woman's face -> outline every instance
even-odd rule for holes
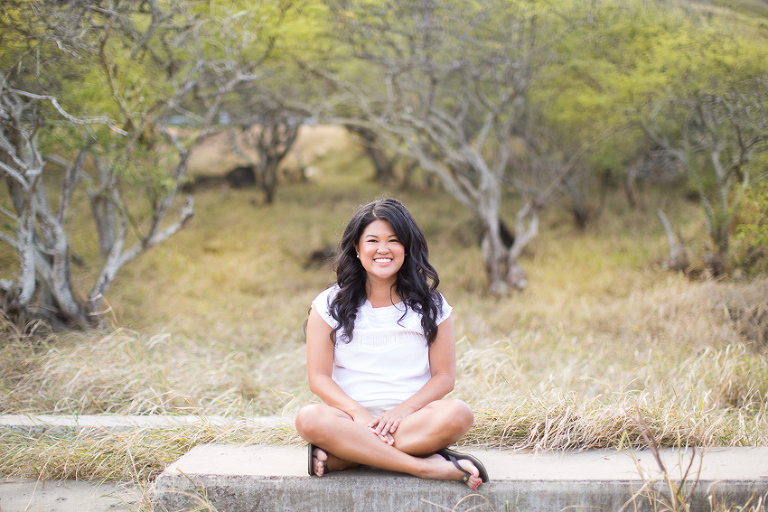
[[[389,221],[379,219],[374,221],[365,228],[355,247],[359,258],[367,274],[369,281],[380,281],[391,285],[395,283],[397,274],[404,262],[405,254],[405,248],[396,235]]]

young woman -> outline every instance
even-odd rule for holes
[[[407,209],[395,199],[385,199],[363,206],[345,228],[336,262],[337,281],[313,301],[306,327],[308,377],[310,388],[324,403],[304,407],[296,417],[296,430],[308,444],[308,468],[310,475],[322,476],[327,472],[367,465],[432,479],[461,480],[474,490],[488,478],[486,470],[475,457],[447,449],[468,431],[474,421],[471,409],[461,400],[443,398],[455,387],[455,351],[451,307],[437,290],[438,275],[428,260],[428,249],[424,235]]]

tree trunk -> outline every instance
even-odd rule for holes
[[[18,281],[8,295],[4,306],[9,313],[23,321],[33,314],[52,319],[59,318],[70,325],[79,323],[83,319],[82,309],[72,292],[68,241],[64,224],[71,194],[77,181],[78,169],[74,165],[68,169],[62,181],[58,211],[53,213],[43,179],[44,162],[38,148],[37,131],[28,125],[23,103],[12,95],[8,95],[4,99],[8,108],[6,121],[0,133],[0,139],[3,143],[0,153],[0,169],[5,175],[9,193],[17,213],[15,246],[19,260]],[[39,303],[35,312],[32,302],[36,295]],[[85,156],[82,152],[76,160],[81,164]]]
[[[361,139],[361,144],[374,166],[374,181],[384,184],[389,183],[394,180],[394,162],[385,153],[375,131],[361,126],[349,124],[344,126]]]
[[[531,201],[523,207],[517,214],[516,228],[511,245],[507,245],[504,239],[501,220],[498,216],[484,219],[485,231],[482,241],[482,252],[489,281],[489,289],[492,294],[501,296],[509,294],[510,289],[523,290],[527,287],[527,273],[520,263],[519,260],[525,248],[538,234],[538,212]]]
[[[117,213],[115,203],[109,192],[110,191],[113,172],[113,165],[107,163],[100,157],[96,155],[93,156],[99,179],[99,189],[87,191],[94,220],[96,225],[99,243],[100,254],[103,260],[106,260],[116,240]]]
[[[259,157],[258,168],[266,204],[274,204],[277,181],[277,173],[281,162],[295,143],[302,123],[282,112],[281,111],[269,112],[262,116],[262,120],[259,132],[253,143],[257,150]]]
[[[532,201],[526,204],[518,213],[514,233],[509,233],[499,214],[501,197],[500,191],[494,190],[486,199],[478,210],[480,221],[484,227],[484,231],[481,246],[484,261],[489,282],[489,290],[493,295],[503,296],[508,294],[511,289],[522,290],[527,287],[527,273],[519,262],[521,256],[524,249],[538,234],[538,212]],[[530,217],[527,226],[525,220]]]
[[[521,290],[527,288],[527,274],[518,262],[522,255],[523,251],[527,246],[538,234],[538,227],[539,223],[538,212],[539,207],[534,200],[531,200],[519,210],[516,216],[516,230],[514,242],[509,251],[508,258],[507,280],[510,285]]]
[[[676,240],[671,224],[666,216],[661,210],[657,210],[657,214],[661,220],[665,229],[667,236],[670,249],[670,255],[668,263],[668,268],[671,270],[684,272],[689,268],[689,264],[682,238],[679,232]]]
[[[574,224],[578,230],[583,231],[585,230],[591,218],[589,208],[586,201],[584,192],[580,188],[581,183],[586,180],[566,179],[561,187],[561,191],[569,200],[568,208],[572,216]]]
[[[482,241],[481,247],[487,275],[489,283],[489,290],[493,295],[503,296],[509,294],[509,286],[505,279],[503,266],[509,251],[504,247],[498,232],[498,223],[494,234],[494,227],[486,226]],[[485,219],[486,222],[490,219]]]
[[[266,204],[270,205],[274,203],[277,178],[277,171],[279,162],[266,158],[266,161],[262,161],[260,165],[261,183],[264,194]]]
[[[413,175],[419,166],[419,161],[416,159],[412,159],[406,166],[403,173],[403,178],[400,187],[401,190],[407,190],[410,186]]]
[[[36,263],[37,251],[34,244],[36,215],[32,206],[31,194],[24,194],[23,209],[19,213],[19,218],[17,232],[19,267],[18,282],[15,289],[11,295],[8,307],[10,312],[16,316],[23,315],[27,312],[36,287]]]
[[[727,262],[729,261],[729,222],[722,221],[718,225],[714,226],[711,235],[714,246],[714,252],[705,255],[705,263],[707,268],[713,277],[719,277],[725,275]],[[730,221],[731,215],[726,218]]]
[[[628,204],[631,209],[635,209],[638,204],[638,195],[636,183],[637,179],[637,163],[628,169],[623,181],[624,188]]]

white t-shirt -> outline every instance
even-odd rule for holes
[[[347,395],[368,409],[388,409],[394,407],[417,392],[430,379],[429,350],[421,324],[421,315],[406,307],[404,303],[374,309],[368,300],[358,309],[350,343],[342,332],[337,332],[337,341],[334,351],[333,379]],[[338,286],[333,286],[319,294],[312,304],[328,325],[334,328],[338,325],[329,312],[329,303],[338,292]],[[436,320],[438,325],[450,316],[452,309],[442,296],[442,312]],[[406,310],[406,316],[400,320]]]

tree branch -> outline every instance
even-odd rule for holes
[[[105,116],[89,118],[78,118],[67,113],[61,106],[55,97],[47,95],[39,95],[16,89],[8,88],[9,91],[20,96],[26,97],[37,100],[45,101],[49,101],[60,114],[69,122],[76,125],[99,124],[103,124],[108,126],[116,133],[123,135],[127,135],[127,132],[114,126],[114,120],[111,119]]]

